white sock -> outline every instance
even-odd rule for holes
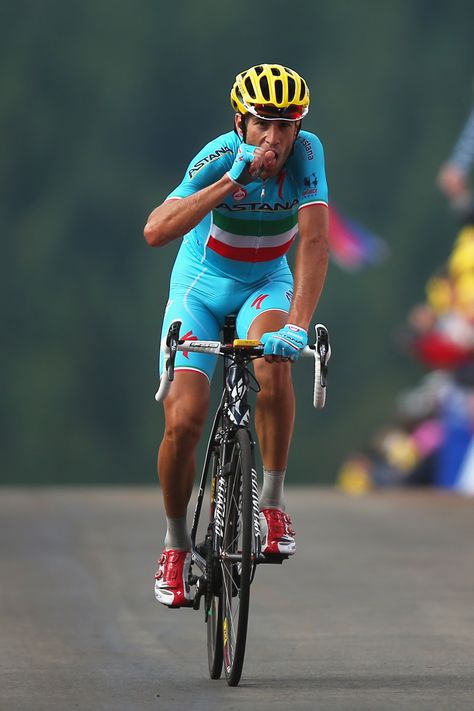
[[[166,549],[187,550],[191,550],[191,540],[187,525],[187,521],[186,516],[175,518],[166,518],[167,524],[167,529],[164,542]]]
[[[285,509],[283,490],[286,469],[280,471],[263,469],[263,485],[260,497],[260,508],[277,508],[284,511]]]

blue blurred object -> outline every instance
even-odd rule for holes
[[[438,487],[455,489],[457,484],[461,468],[470,444],[472,436],[472,426],[469,414],[467,397],[461,388],[454,387],[447,396],[441,408],[441,418],[445,434],[444,441],[439,452],[435,483]]]

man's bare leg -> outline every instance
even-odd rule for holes
[[[295,403],[291,372],[291,364],[287,362],[277,362],[269,363],[261,359],[254,362],[256,376],[261,388],[257,398],[255,422],[264,468],[264,478],[261,502],[262,508],[270,507],[284,509],[283,486],[295,417]],[[253,323],[249,332],[249,338],[257,339],[265,332],[278,331],[286,322],[286,314],[280,311],[267,311],[259,316]]]
[[[295,405],[290,362],[269,362],[262,359],[255,361],[255,373],[261,389],[257,396],[256,418],[255,422],[264,466],[262,491],[260,497],[260,522],[262,538],[262,551],[267,555],[279,554],[292,555],[296,552],[295,535],[290,517],[285,512],[284,485],[288,455],[294,425]],[[277,310],[265,312],[258,317],[250,327],[249,338],[259,338],[263,333],[277,331],[286,323],[286,314]]]
[[[167,548],[189,549],[190,541],[186,521],[187,507],[191,496],[195,475],[195,451],[203,430],[209,405],[210,389],[207,377],[202,373],[191,371],[177,371],[168,396],[164,402],[165,418],[165,431],[158,455],[158,474],[162,490],[164,506],[167,520],[167,529],[165,544]]]

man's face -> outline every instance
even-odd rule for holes
[[[274,152],[276,157],[275,166],[270,170],[262,172],[260,176],[263,179],[274,177],[280,173],[292,150],[299,128],[300,122],[281,120],[266,120],[250,115],[246,119],[247,130],[246,137],[246,142],[251,145],[261,148],[265,151],[270,150]],[[241,128],[241,116],[237,114],[236,119],[237,129]]]

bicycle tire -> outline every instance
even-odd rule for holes
[[[222,673],[223,659],[222,618],[222,605],[220,593],[220,586],[216,578],[220,572],[216,570],[218,565],[213,552],[212,538],[207,539],[207,550],[206,571],[207,584],[210,588],[205,596],[206,612],[207,642],[209,674],[211,679],[219,679]],[[219,457],[217,454],[213,459],[212,475],[211,480],[211,503],[213,498],[216,486],[216,474],[219,467]]]
[[[218,679],[221,677],[223,664],[223,645],[222,632],[223,628],[222,621],[222,605],[220,596],[213,595],[211,601],[210,607],[208,611],[207,626],[207,638],[208,658],[209,674],[211,679]]]
[[[235,435],[231,469],[229,474],[224,534],[220,562],[222,578],[221,593],[222,630],[224,668],[228,686],[235,686],[239,683],[243,667],[247,634],[249,610],[250,586],[252,574],[252,543],[253,539],[252,506],[252,480],[253,456],[248,430],[238,429]],[[239,562],[225,558],[229,555],[239,554]]]

